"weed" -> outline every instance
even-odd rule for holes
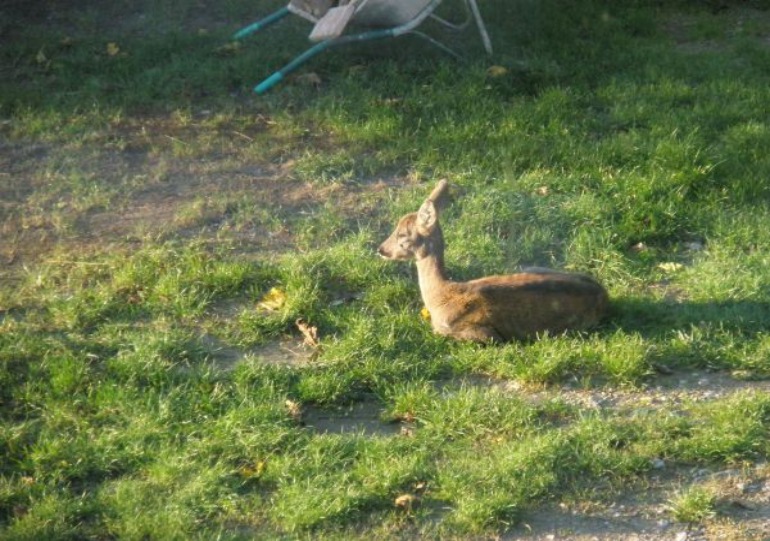
[[[709,518],[713,518],[716,514],[715,503],[715,496],[705,488],[696,486],[683,490],[670,501],[671,514],[674,519],[681,522],[697,523]]]

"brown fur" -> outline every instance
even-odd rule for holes
[[[503,342],[514,339],[529,339],[545,332],[558,333],[572,329],[583,329],[596,325],[605,314],[608,304],[608,292],[594,279],[586,275],[540,269],[508,275],[491,276],[465,282],[453,282],[446,277],[443,260],[444,244],[436,204],[447,192],[446,180],[440,182],[418,212],[406,215],[399,222],[394,232],[379,248],[380,255],[387,259],[398,260],[416,259],[420,289],[423,301],[430,313],[434,332],[462,340]]]

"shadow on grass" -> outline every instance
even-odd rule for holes
[[[732,301],[665,301],[631,298],[614,299],[612,310],[608,323],[628,332],[636,332],[647,338],[660,338],[669,334],[673,331],[686,331],[695,327],[724,330],[744,335],[750,335],[770,330],[770,302],[740,300]]]

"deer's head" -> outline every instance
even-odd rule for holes
[[[446,193],[448,185],[446,180],[441,180],[430,195],[421,206],[417,212],[405,215],[399,221],[393,233],[380,245],[378,252],[383,258],[394,260],[421,259],[430,255],[443,256],[443,238],[438,220],[438,210],[437,205]]]

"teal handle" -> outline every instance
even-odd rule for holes
[[[260,95],[266,92],[281,81],[284,77],[284,74],[280,72],[276,72],[263,81],[254,88],[255,92]]]
[[[397,35],[396,29],[381,29],[348,36],[342,36],[338,38],[319,42],[295,58],[280,70],[274,73],[255,87],[254,90],[257,94],[263,94],[281,81],[290,73],[306,62],[311,58],[330,47],[337,46],[348,43],[364,41],[389,37],[395,37]],[[249,29],[252,27],[247,27],[244,31]],[[435,2],[441,1],[439,0],[432,0]]]
[[[289,14],[290,13],[289,8],[285,7],[280,9],[266,17],[238,31],[233,37],[234,40],[239,40],[268,26],[275,23]]]

